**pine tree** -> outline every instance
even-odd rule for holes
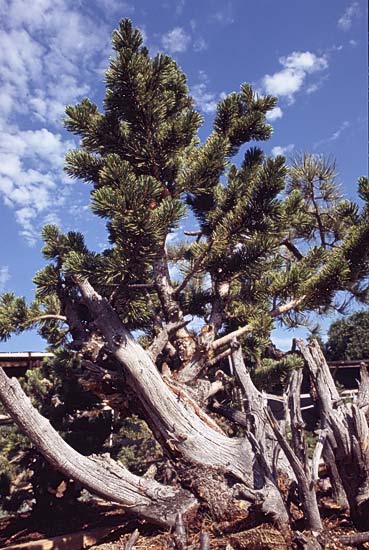
[[[286,512],[279,490],[268,474],[252,440],[228,439],[209,413],[213,395],[225,387],[227,375],[215,371],[228,356],[241,369],[237,346],[240,341],[247,362],[257,364],[262,385],[272,365],[266,354],[275,318],[290,326],[304,323],[309,312],[326,313],[343,291],[366,301],[369,258],[369,210],[337,196],[333,165],[312,155],[304,155],[288,168],[283,157],[267,158],[260,148],[248,144],[267,140],[273,132],[265,117],[276,104],[276,97],[258,95],[248,83],[219,102],[211,134],[202,144],[197,135],[203,117],[195,110],[183,73],[174,60],[161,53],[151,58],[139,31],[126,19],[113,34],[114,57],[106,74],[106,92],[102,109],[86,98],[77,105],[67,107],[65,128],[80,138],[80,147],[66,154],[66,173],[91,185],[91,210],[105,221],[110,245],[100,254],[88,249],[80,232],[63,233],[51,224],[43,229],[43,253],[48,264],[35,275],[36,295],[33,304],[8,293],[0,298],[0,334],[2,339],[36,326],[53,349],[66,350],[79,360],[92,389],[123,415],[134,414],[145,421],[176,469],[178,488],[163,493],[159,512],[148,487],[145,502],[132,505],[132,510],[165,525],[174,518],[162,512],[172,507],[173,491],[186,512],[201,494],[213,515],[235,517],[239,498],[245,498],[278,521],[286,521]],[[182,240],[168,246],[168,236],[177,234],[185,220],[192,225]],[[302,363],[292,357],[276,365],[283,376]],[[362,200],[368,202],[369,180],[361,177],[359,189]],[[215,479],[224,490],[221,497],[210,490]],[[141,330],[140,346],[129,331]],[[189,327],[189,320],[199,319],[200,330]],[[241,486],[237,497],[229,476]],[[170,267],[178,266],[178,276],[172,277]],[[94,488],[106,496],[112,489]],[[117,500],[133,503],[121,493]],[[59,462],[42,447],[51,461]]]
[[[354,360],[369,359],[369,312],[365,310],[355,312],[346,318],[337,320],[330,325],[328,332],[328,339],[326,345],[326,352],[328,359],[335,361]]]

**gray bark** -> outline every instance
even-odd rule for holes
[[[228,470],[246,483],[253,484],[252,466],[253,458],[250,446],[240,438],[229,439],[209,426],[214,422],[204,414],[202,420],[186,402],[186,399],[173,393],[163,379],[148,355],[135,341],[131,334],[125,328],[117,315],[106,300],[97,294],[87,281],[78,281],[85,303],[95,318],[95,323],[105,338],[108,348],[115,357],[127,376],[128,383],[140,401],[149,424],[154,433],[167,448],[178,451],[181,456],[197,463]]]
[[[340,397],[334,383],[327,364],[318,343],[314,341],[307,345],[299,339],[297,343],[307,364],[311,380],[317,395],[319,404],[322,428],[327,428],[329,442],[334,452],[335,463],[346,494],[350,509],[351,518],[358,528],[364,528],[367,524],[369,513],[369,432],[368,423],[363,410],[357,403],[344,403]],[[362,395],[366,392],[360,390],[358,395]],[[367,381],[364,374],[364,386]]]
[[[248,429],[251,433],[255,442],[260,448],[261,454],[264,458],[266,468],[270,471],[269,479],[277,483],[272,473],[273,469],[273,458],[276,439],[282,451],[281,455],[287,460],[298,483],[298,488],[307,528],[315,530],[321,530],[322,526],[313,482],[307,456],[300,405],[300,393],[302,378],[302,371],[294,371],[291,378],[289,397],[291,424],[293,443],[296,448],[295,453],[288,443],[278,424],[267,407],[267,403],[262,394],[254,385],[244,363],[241,348],[234,341],[232,357],[234,369],[240,381],[246,397],[246,417],[250,417]],[[284,467],[284,472],[289,472],[289,468]]]
[[[90,457],[83,456],[69,446],[54,429],[46,418],[40,415],[24,392],[16,379],[9,379],[0,367],[0,397],[8,413],[48,461],[60,471],[78,481],[89,490],[97,495],[124,505],[131,512],[159,525],[169,526],[174,524],[176,515],[180,512],[186,515],[195,514],[198,504],[194,496],[182,489],[162,485],[156,481],[132,474],[127,469],[108,458]]]
[[[93,320],[94,327],[104,345],[104,350],[117,361],[128,391],[136,397],[137,407],[158,441],[171,459],[176,460],[180,480],[187,472],[193,493],[206,495],[205,500],[217,516],[227,512],[231,515],[240,512],[240,485],[248,496],[246,500],[279,523],[287,523],[288,517],[278,488],[265,477],[265,470],[262,460],[255,456],[253,443],[246,438],[228,438],[208,415],[183,391],[163,378],[147,352],[137,343],[125,327],[107,299],[101,297],[86,280],[76,280],[83,300]],[[196,507],[197,500],[187,491],[162,486],[153,480],[136,477],[111,462],[102,464],[100,460],[83,457],[71,449],[53,430],[47,421],[38,415],[16,384],[2,377],[2,389],[1,397],[16,422],[50,462],[67,475],[77,479],[92,491],[108,499],[124,503],[132,511],[156,523],[171,524],[177,511],[186,515]],[[6,398],[11,388],[13,399]]]
[[[288,443],[286,439],[280,430],[277,423],[269,411],[267,414],[267,418],[274,432],[276,437],[290,464],[296,477],[298,484],[298,489],[305,520],[306,528],[315,531],[319,531],[323,528],[318,507],[315,489],[311,474],[306,464],[302,464]]]

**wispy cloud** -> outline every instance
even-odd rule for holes
[[[175,9],[175,14],[176,16],[180,16],[183,12],[184,8],[185,8],[186,0],[177,0],[177,1]]]
[[[283,112],[281,108],[278,106],[276,106],[267,113],[266,118],[269,122],[273,122],[283,116]]]
[[[328,68],[328,61],[325,55],[319,56],[309,51],[299,52],[294,51],[288,56],[279,58],[279,62],[283,67],[283,69],[271,75],[267,74],[263,77],[262,82],[263,88],[267,93],[281,97],[286,97],[289,102],[293,102],[295,94],[301,90],[304,85],[308,75]]]
[[[350,30],[352,26],[354,20],[360,16],[360,8],[359,3],[355,1],[348,6],[344,12],[338,20],[337,25],[341,30],[346,31]]]
[[[206,114],[211,114],[215,113],[219,99],[221,100],[222,94],[217,95],[216,93],[209,90],[209,80],[207,74],[203,71],[198,71],[198,78],[199,82],[194,85],[190,87],[190,92],[196,104],[197,108]]]
[[[208,46],[206,41],[201,37],[200,37],[196,39],[195,40],[193,44],[193,48],[195,52],[201,52],[206,50]]]
[[[95,0],[97,5],[101,6],[103,10],[106,10],[111,13],[111,12],[119,14],[125,13],[130,15],[135,12],[135,7],[133,4],[126,2],[122,0]]]
[[[229,1],[224,3],[221,8],[210,15],[211,20],[215,21],[221,24],[228,25],[233,24],[235,20],[234,16],[234,12],[233,3],[229,0]]]
[[[0,292],[3,292],[5,288],[6,284],[10,278],[9,266],[0,266]]]
[[[273,147],[271,151],[271,155],[275,157],[281,155],[281,156],[285,156],[290,153],[294,150],[295,146],[294,144],[290,144],[286,146],[277,146]]]
[[[162,45],[168,52],[172,54],[185,52],[188,48],[191,42],[191,36],[181,27],[176,27],[162,36]]]
[[[346,129],[350,127],[350,122],[348,121],[343,121],[341,125],[329,136],[325,138],[314,143],[314,148],[316,148],[324,144],[326,144],[338,140]]]

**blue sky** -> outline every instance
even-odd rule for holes
[[[273,138],[264,145],[268,154],[282,153],[288,156],[299,149],[336,156],[340,180],[347,196],[355,198],[357,177],[367,173],[367,113],[366,2],[362,0],[312,0],[308,2],[261,0],[160,0],[154,1],[80,0],[5,0],[0,0],[0,216],[2,236],[0,244],[0,289],[32,298],[32,276],[42,265],[40,231],[45,223],[57,223],[65,230],[83,230],[92,249],[100,250],[105,244],[103,225],[88,212],[89,187],[79,182],[72,182],[63,173],[63,158],[66,151],[76,145],[75,139],[62,129],[64,105],[77,103],[84,95],[101,105],[103,94],[103,75],[110,52],[110,35],[120,19],[129,16],[142,30],[152,53],[162,50],[174,56],[187,75],[191,93],[205,117],[205,123],[200,135],[204,138],[210,129],[216,103],[223,94],[238,89],[242,82],[251,82],[257,91],[277,94],[280,103],[269,118],[274,127]],[[45,345],[35,334],[28,334],[0,344],[0,351],[41,350]],[[291,336],[277,331],[276,342],[282,347]]]

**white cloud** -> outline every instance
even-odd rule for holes
[[[178,53],[182,53],[186,51],[191,41],[190,35],[186,33],[182,27],[176,27],[170,31],[162,36],[162,44],[165,49],[171,54]]]
[[[0,292],[3,292],[5,288],[6,284],[10,278],[9,266],[0,266]]]
[[[217,103],[216,94],[208,90],[205,83],[199,83],[191,87],[191,94],[195,102],[197,107],[203,112],[207,114],[212,114],[216,111]]]
[[[95,13],[80,10],[80,3],[72,0],[33,0],[31,10],[29,0],[0,0],[0,16],[4,22],[0,34],[0,196],[5,205],[13,209],[22,234],[29,243],[33,244],[38,236],[41,225],[45,219],[57,219],[58,211],[69,192],[69,182],[62,169],[64,156],[67,149],[74,146],[74,141],[63,139],[60,134],[51,130],[54,125],[60,128],[66,105],[75,103],[96,87],[96,72],[107,55],[110,29],[104,22],[104,10],[120,6],[125,12],[135,8],[116,0],[98,0],[102,9],[98,20]]]
[[[196,104],[197,108],[206,114],[211,114],[215,113],[217,106],[218,101],[221,99],[223,94],[216,95],[215,93],[208,90],[209,79],[205,71],[199,69],[198,74],[198,78],[199,82],[193,86],[191,86],[190,92]]]
[[[346,9],[338,21],[337,24],[340,29],[344,31],[348,31],[351,27],[354,19],[359,17],[360,13],[360,8],[359,3],[355,1],[349,6]]]
[[[330,136],[329,141],[334,141],[338,139],[341,135],[345,129],[347,129],[350,125],[351,124],[347,121],[344,121],[338,129]]]
[[[278,60],[282,65],[288,69],[305,72],[312,73],[327,68],[328,66],[327,60],[325,56],[318,57],[313,53],[308,51],[306,52],[294,52],[286,57],[282,57]]]
[[[110,12],[119,13],[120,17],[126,16],[135,12],[135,6],[124,1],[120,0],[97,0],[97,4],[101,6],[105,11]]]
[[[100,21],[98,25],[88,15],[77,11],[76,4],[70,0],[34,0],[30,9],[28,0],[1,0],[0,5],[0,15],[6,23],[0,33],[0,71],[2,83],[0,94],[0,115],[4,119],[17,112],[33,115],[44,122],[59,124],[67,103],[74,103],[90,91],[89,82],[94,82],[94,71],[109,42],[109,29]]]
[[[328,65],[327,57],[323,55],[319,57],[311,52],[308,51],[304,52],[293,52],[288,56],[279,58],[279,62],[283,67],[283,69],[271,75],[268,74],[264,76],[262,81],[263,87],[268,94],[276,95],[282,97],[286,97],[290,102],[294,102],[294,96],[303,86],[308,74],[310,74],[327,69]]]
[[[295,144],[290,144],[286,146],[277,146],[273,147],[271,151],[271,155],[274,157],[281,155],[281,156],[285,156],[293,151],[295,146],[293,145]]]
[[[13,131],[8,132],[4,131],[0,134],[0,196],[5,204],[15,210],[15,217],[21,228],[21,233],[29,244],[33,245],[38,237],[40,217],[42,213],[55,216],[54,209],[63,202],[63,195],[60,191],[65,179],[62,170],[63,161],[66,150],[73,146],[73,141],[63,141],[59,134],[55,134],[43,127],[41,130]],[[57,181],[60,187],[55,186]]]
[[[356,47],[358,45],[358,41],[354,40],[355,39],[351,39],[349,42],[350,45],[354,47]]]
[[[281,108],[278,106],[276,106],[267,113],[266,118],[268,121],[272,122],[282,117],[283,116],[283,112]]]
[[[319,88],[320,87],[318,83],[314,83],[312,84],[306,88],[306,93],[308,94],[315,93]]]
[[[303,83],[304,79],[304,73],[300,71],[296,71],[289,69],[285,69],[272,75],[265,75],[263,82],[265,89],[267,93],[279,96],[285,96],[292,97],[301,87]]]

